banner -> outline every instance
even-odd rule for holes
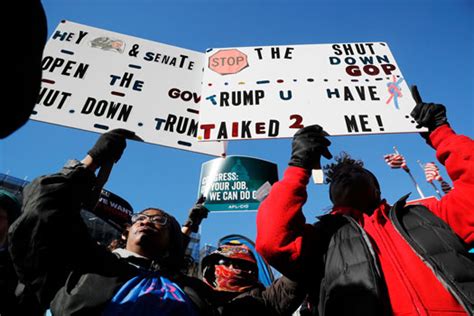
[[[125,128],[133,131],[146,142],[220,157],[224,152],[224,142],[206,143],[199,143],[196,139],[198,125],[199,103],[201,99],[201,85],[204,54],[197,52],[66,21],[62,21],[54,31],[45,48],[42,63],[43,76],[42,85],[35,109],[31,117],[35,120],[101,133],[116,128]]]
[[[426,129],[417,129],[415,123],[409,114],[415,105],[406,81],[386,43],[357,43],[255,47],[209,49],[206,54],[203,83],[198,139],[203,141],[220,140],[284,138],[291,137],[299,128],[318,123],[331,135],[346,135],[419,132]]]
[[[124,199],[117,195],[107,190],[102,189],[98,202],[94,209],[89,211],[93,213],[115,227],[119,227],[122,231],[126,226],[131,224],[131,217],[133,214],[133,209],[131,205]]]
[[[261,201],[265,196],[264,190],[268,192],[272,184],[278,180],[278,172],[276,164],[266,161],[250,157],[236,156],[229,156],[225,158],[217,158],[202,164],[198,197],[202,194],[206,197],[205,206],[211,211],[256,211]]]

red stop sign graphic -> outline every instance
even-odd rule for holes
[[[218,51],[209,57],[209,63],[208,68],[222,75],[230,74],[234,74],[239,72],[244,68],[248,67],[248,62],[247,55],[236,49],[226,49]]]

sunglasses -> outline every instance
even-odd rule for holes
[[[134,214],[131,219],[132,223],[133,224],[137,222],[142,222],[148,219],[151,223],[161,225],[159,226],[164,226],[168,223],[168,219],[166,216],[162,215],[154,215],[138,214]]]
[[[258,269],[256,265],[251,263],[244,260],[240,260],[225,258],[221,258],[218,260],[216,265],[223,265],[228,266],[232,265],[234,268],[242,270],[250,271],[254,271]]]

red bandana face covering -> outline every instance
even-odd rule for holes
[[[258,285],[258,280],[257,275],[255,272],[237,269],[229,266],[221,265],[215,265],[215,280],[211,285],[214,289],[218,291],[237,292],[244,292]]]

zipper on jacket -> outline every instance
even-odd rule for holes
[[[422,301],[418,295],[417,296],[416,290],[412,283],[404,277],[405,274],[403,270],[400,266],[399,260],[393,258],[398,256],[393,253],[392,249],[394,249],[393,240],[386,234],[381,232],[381,228],[374,224],[375,231],[387,250],[387,255],[391,256],[390,257],[390,261],[394,264],[394,266],[400,276],[405,288],[407,289],[413,303],[419,315],[428,315],[427,311]]]

